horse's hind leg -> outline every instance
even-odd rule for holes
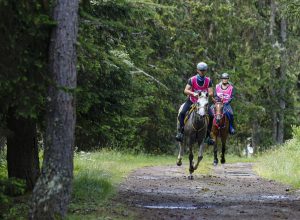
[[[178,142],[179,146],[179,152],[176,164],[178,165],[176,166],[181,166],[182,164],[182,157],[184,149],[184,147],[182,143]]]
[[[188,148],[190,149],[189,156],[190,167],[189,168],[190,175],[189,175],[188,179],[192,179],[191,180],[193,179],[193,175],[192,175],[194,171],[193,160],[193,156],[194,158],[193,154],[192,147]]]

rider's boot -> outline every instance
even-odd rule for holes
[[[178,130],[178,131],[175,138],[176,138],[177,141],[182,142],[183,141],[184,131],[184,127],[180,127]]]
[[[229,132],[232,136],[233,135],[237,132],[235,130],[233,120],[234,122],[233,118],[233,114],[231,117],[229,128]]]
[[[236,132],[234,127],[233,124],[230,124],[229,129],[229,133],[232,135],[234,135]]]

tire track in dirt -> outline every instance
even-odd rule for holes
[[[187,180],[187,167],[168,166],[154,167],[146,167],[133,172],[119,187],[119,192],[116,200],[122,202],[132,211],[137,213],[137,219],[245,219],[300,219],[300,191],[289,190],[288,186],[272,181],[265,180],[257,176],[252,169],[252,164],[248,163],[223,164],[215,167],[212,175],[208,175],[194,174],[195,180]]]

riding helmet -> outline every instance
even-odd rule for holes
[[[229,79],[229,74],[227,73],[222,73],[221,75],[221,79]]]
[[[204,62],[201,62],[197,64],[197,69],[201,71],[206,71],[208,69],[208,65]]]

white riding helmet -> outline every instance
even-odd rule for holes
[[[222,73],[220,78],[223,79],[229,79],[229,74],[227,73]]]
[[[206,71],[208,69],[208,65],[204,62],[201,62],[197,64],[197,69],[201,71]]]

